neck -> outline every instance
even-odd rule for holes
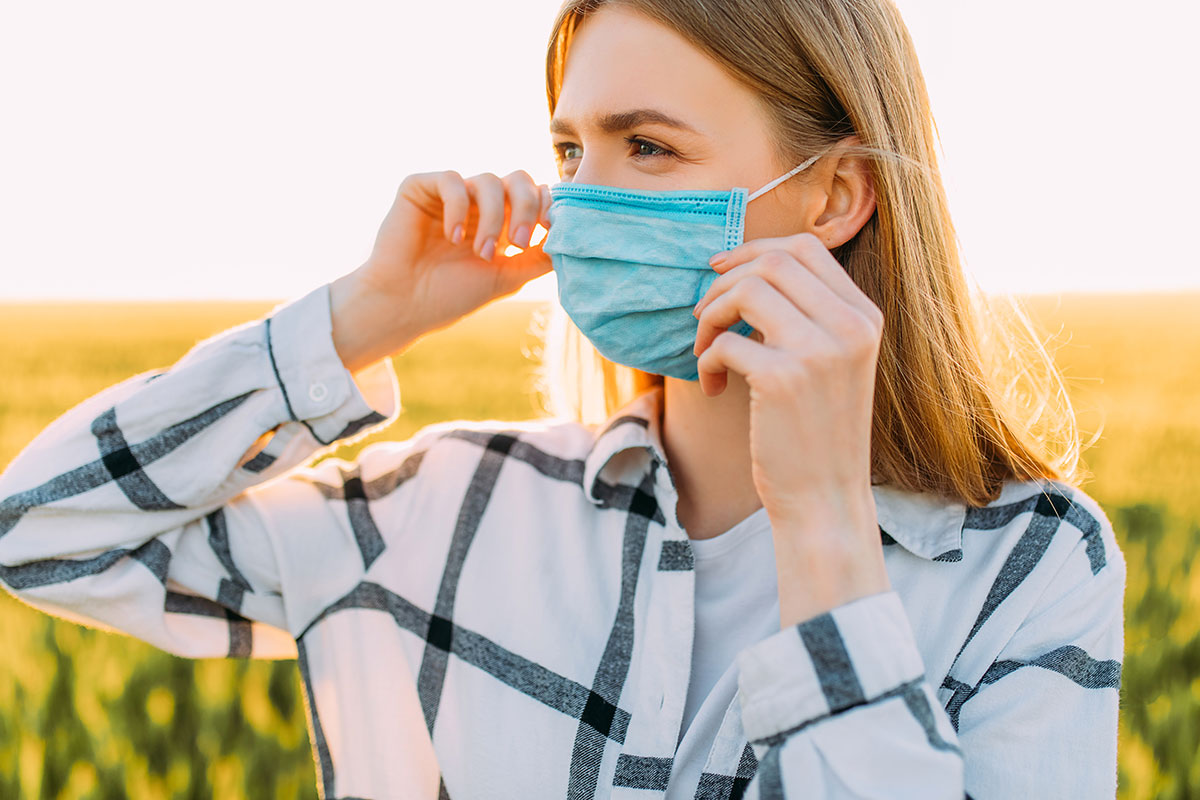
[[[715,397],[706,397],[698,383],[666,377],[664,381],[662,436],[671,474],[679,494],[677,517],[691,539],[704,539],[719,535],[763,506],[754,487],[751,469],[749,389],[742,377],[731,371],[724,391]]]

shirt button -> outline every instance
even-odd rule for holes
[[[309,397],[315,402],[320,402],[326,398],[328,394],[328,390],[324,383],[318,382],[310,385],[309,390]]]

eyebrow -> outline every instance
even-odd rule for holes
[[[699,135],[700,131],[683,121],[654,109],[636,109],[620,112],[612,112],[596,117],[596,125],[603,133],[610,134],[629,130],[640,125],[651,124],[658,124]],[[574,134],[575,130],[569,121],[553,117],[550,122],[550,132],[556,134]]]

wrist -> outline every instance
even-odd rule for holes
[[[817,564],[802,575],[781,569],[777,571],[780,605],[780,624],[783,629],[815,617],[858,599],[890,591],[892,587],[881,557],[878,564],[872,562],[856,564],[845,570],[826,569],[824,565]]]
[[[852,487],[830,486],[791,495],[781,502],[773,503],[768,512],[774,529],[793,531],[797,541],[809,541],[830,531],[851,532],[861,530],[874,530],[878,527],[877,512],[873,495],[869,483]]]
[[[346,369],[354,373],[391,354],[406,347],[418,338],[422,332],[405,313],[406,309],[391,296],[372,287],[359,269],[337,278],[329,286],[333,344]]]
[[[853,493],[836,498],[828,494],[810,500],[803,505],[808,509],[803,518],[772,519],[772,526],[780,601],[781,626],[785,628],[854,600],[891,589],[879,534],[873,499],[868,490],[865,500]]]

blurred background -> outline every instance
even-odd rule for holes
[[[137,372],[171,364],[199,339],[251,318],[361,264],[405,174],[452,168],[465,175],[526,169],[540,183],[556,181],[544,92],[544,46],[558,0],[410,4],[352,0],[337,5],[271,0],[193,4],[123,0],[26,2],[0,4],[0,340],[0,469],[51,420],[80,400]],[[1190,38],[1200,19],[1200,5],[1150,0],[1131,6],[1103,0],[969,4],[945,0],[897,0],[918,48],[941,138],[943,175],[972,280],[991,296],[1016,298],[1033,318],[1064,375],[1086,439],[1087,490],[1109,512],[1129,565],[1120,752],[1121,798],[1200,798],[1200,491],[1200,377],[1200,258],[1192,244],[1200,163],[1173,143],[1194,141],[1200,113],[1191,97],[1200,60]],[[0,594],[0,798],[316,798],[315,776],[295,662],[178,659],[132,639],[55,620]],[[450,419],[527,419],[543,414],[532,391],[540,325],[556,291],[550,275],[417,344],[396,362],[407,412],[384,432],[336,453],[348,457],[376,438],[406,438],[427,423]]]

